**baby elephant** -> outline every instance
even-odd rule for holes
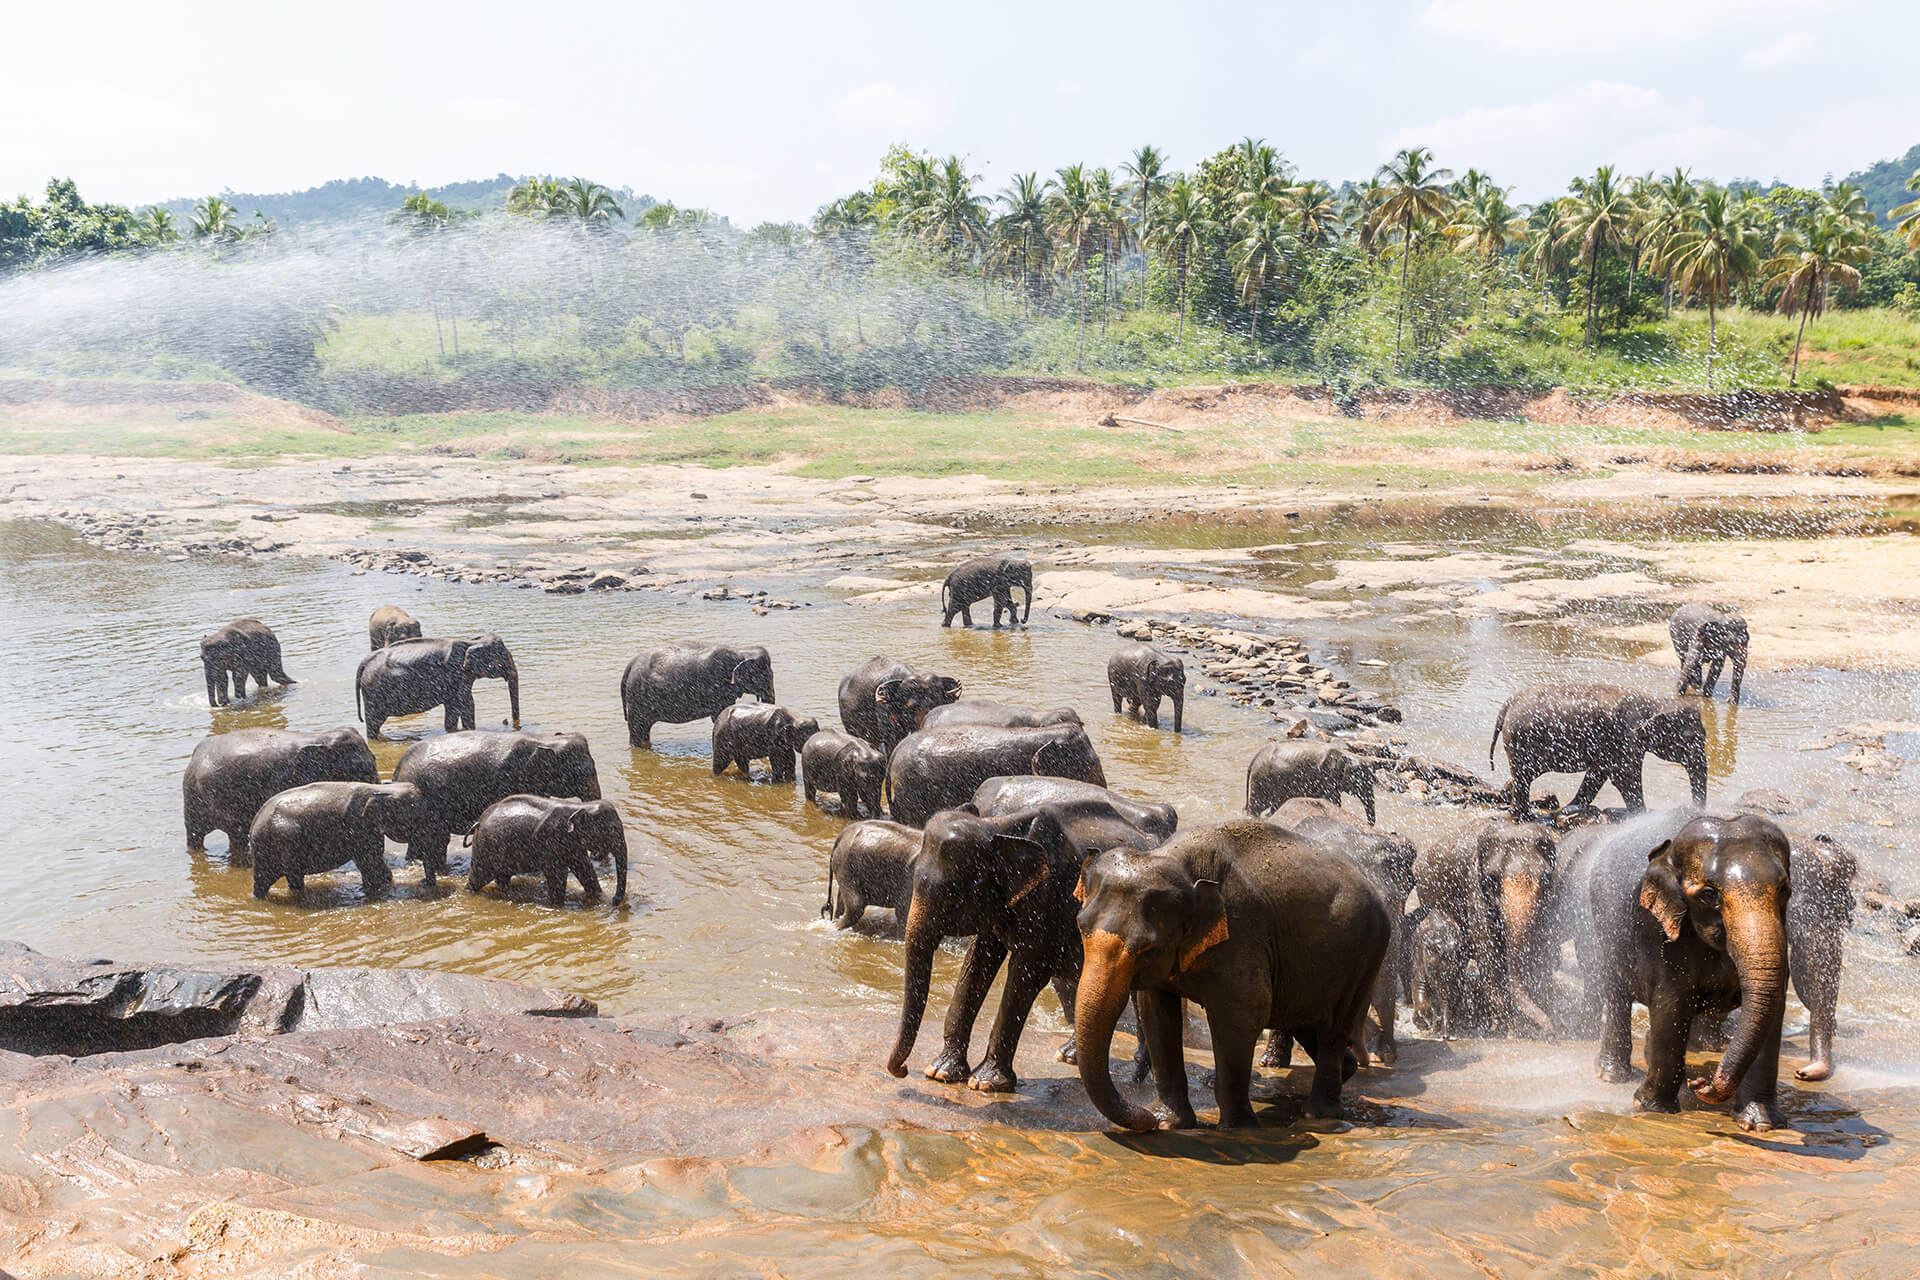
[[[1109,657],[1107,676],[1115,713],[1120,713],[1125,702],[1129,712],[1153,728],[1159,728],[1159,709],[1163,695],[1172,701],[1174,733],[1181,732],[1186,678],[1184,665],[1179,658],[1144,642],[1122,646]]]
[[[1749,631],[1747,621],[1738,614],[1698,604],[1688,604],[1678,608],[1669,620],[1669,633],[1682,670],[1676,694],[1685,695],[1691,687],[1698,687],[1702,697],[1710,698],[1724,665],[1731,659],[1730,702],[1738,705],[1749,652]]]
[[[628,849],[621,814],[606,800],[578,801],[523,794],[506,797],[484,809],[470,835],[471,851],[468,890],[478,893],[494,882],[504,889],[516,874],[541,874],[545,879],[549,905],[557,907],[564,904],[567,877],[570,873],[580,884],[586,904],[598,903],[603,894],[591,861],[595,858],[611,858],[617,881],[611,905],[618,906],[626,899],[628,874]]]
[[[254,897],[265,899],[274,883],[284,876],[294,894],[303,893],[305,876],[327,872],[352,861],[358,869],[366,895],[383,893],[392,886],[392,876],[385,857],[385,840],[406,841],[422,802],[421,792],[412,784],[323,781],[296,787],[269,798],[256,815],[249,833]]]
[[[882,793],[888,767],[885,757],[871,745],[838,730],[822,729],[807,736],[801,751],[802,781],[807,802],[818,804],[817,792],[824,790],[838,796],[842,812],[851,813],[863,810],[870,817],[877,817],[882,811]]]
[[[404,639],[419,639],[423,636],[422,623],[397,606],[387,605],[373,611],[369,624],[370,649],[377,650]]]
[[[1429,907],[1412,931],[1409,952],[1410,999],[1416,1024],[1438,1036],[1443,1041],[1452,1039],[1455,1024],[1465,1025],[1468,1018],[1467,948],[1461,928],[1448,912]]]
[[[1257,818],[1273,812],[1290,799],[1312,796],[1339,805],[1343,791],[1360,799],[1369,825],[1375,821],[1374,775],[1366,761],[1338,746],[1307,741],[1278,741],[1262,747],[1248,764],[1245,812]]]
[[[723,708],[715,718],[712,733],[714,775],[721,775],[730,764],[736,764],[744,775],[749,773],[749,763],[755,759],[768,759],[775,783],[791,783],[796,779],[795,759],[809,737],[821,729],[816,718],[796,716],[789,708],[763,703],[736,703]]]
[[[827,900],[822,912],[840,928],[849,928],[859,923],[868,905],[892,909],[897,922],[904,922],[913,894],[913,861],[922,846],[923,836],[921,830],[884,820],[869,820],[850,823],[835,841],[830,858]]]
[[[257,619],[248,618],[233,622],[210,633],[201,639],[200,646],[209,706],[224,706],[246,695],[247,680],[251,678],[261,693],[265,691],[270,680],[283,686],[296,682],[284,671],[280,642],[273,630]]]

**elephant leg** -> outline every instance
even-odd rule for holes
[[[451,833],[444,831],[436,831],[408,842],[407,856],[409,860],[417,859],[422,863],[424,884],[429,888],[435,887],[438,875],[447,869],[446,854]]]
[[[582,853],[573,858],[569,864],[570,871],[582,889],[584,904],[595,904],[602,900],[603,894],[597,874],[592,864],[591,858]]]
[[[470,858],[467,888],[471,893],[479,893],[484,891],[493,876],[492,868],[476,854]]]
[[[1647,1111],[1677,1113],[1680,1109],[1678,1094],[1686,1074],[1685,1056],[1692,1022],[1691,995],[1678,989],[1678,984],[1670,981],[1655,987],[1649,1002],[1649,1022],[1644,1049],[1648,1073],[1634,1095],[1636,1108]]]
[[[1520,822],[1528,821],[1531,815],[1531,788],[1537,775],[1529,766],[1521,765],[1514,768],[1511,782],[1510,813],[1513,819]]]
[[[1731,1114],[1745,1130],[1769,1130],[1781,1124],[1782,1118],[1777,1106],[1779,1038],[1777,1028],[1774,1033],[1763,1037],[1761,1049],[1735,1091],[1731,1101]]]
[[[1259,1063],[1262,1067],[1272,1069],[1284,1069],[1290,1066],[1293,1052],[1293,1038],[1288,1033],[1275,1029],[1269,1037],[1266,1048]]]
[[[630,747],[637,749],[649,749],[651,729],[654,721],[641,717],[629,710],[628,721]]]
[[[564,905],[567,873],[567,866],[563,863],[553,863],[544,868],[544,876],[548,905],[558,908]]]
[[[1840,978],[1843,923],[1836,920],[1797,930],[1790,925],[1789,966],[1794,992],[1809,1013],[1808,1062],[1793,1073],[1799,1080],[1824,1080],[1831,1075],[1833,1063],[1832,1045],[1836,1027],[1836,1006]]]
[[[462,728],[460,710],[457,698],[450,695],[443,704],[443,728],[450,733]]]
[[[1604,770],[1592,769],[1584,775],[1581,784],[1568,807],[1577,808],[1592,804],[1600,791],[1610,778]]]
[[[1215,1001],[1206,1009],[1215,1062],[1214,1090],[1219,1111],[1219,1128],[1255,1127],[1259,1123],[1252,1109],[1250,1095],[1252,1068],[1261,1028],[1261,1019],[1247,1011],[1253,1005],[1265,1010],[1269,1004],[1265,998],[1249,999],[1254,993],[1233,992]]]
[[[272,885],[279,877],[272,869],[265,858],[255,857],[252,872],[252,890],[254,898],[263,900],[268,897]]]
[[[1110,692],[1114,714],[1123,714],[1124,693],[1119,686],[1110,684]]]
[[[1621,795],[1627,809],[1633,812],[1644,811],[1643,760],[1635,760],[1629,768],[1614,771],[1610,771],[1615,786]]]
[[[1718,682],[1726,663],[1725,655],[1715,655],[1707,666],[1704,674],[1701,679],[1701,697],[1710,699]]]
[[[813,778],[810,774],[802,780],[804,798],[807,803],[817,804],[815,783]]]
[[[366,723],[367,728],[366,737],[370,742],[378,738],[386,718],[383,712],[370,704],[365,707]]]
[[[1141,703],[1140,710],[1142,719],[1147,726],[1157,730],[1160,726],[1159,710],[1160,706],[1160,698],[1156,695],[1150,695]]]
[[[972,1028],[979,1009],[1006,958],[1007,948],[1003,942],[987,933],[980,933],[970,946],[962,966],[945,1022],[943,1049],[926,1071],[929,1078],[949,1083],[965,1082],[970,1074],[968,1058]]]
[[[1397,1061],[1396,1012],[1397,977],[1392,963],[1383,962],[1371,998],[1372,1007],[1377,1026],[1369,1037],[1371,1042],[1364,1047],[1384,1065],[1391,1066]],[[1395,953],[1396,948],[1390,946],[1389,958]]]
[[[1013,1064],[1019,1041],[1033,1004],[1051,976],[1044,962],[1032,949],[1024,948],[1012,954],[999,1008],[988,1038],[987,1054],[981,1065],[972,1074],[969,1083],[973,1089],[984,1092],[1012,1092],[1019,1083]]]
[[[1052,980],[1052,986],[1064,1017],[1069,1027],[1067,1039],[1056,1052],[1056,1060],[1071,1065],[1077,1063],[1077,1044],[1073,1030],[1077,1000],[1077,975],[1056,973]]]
[[[304,893],[304,886],[305,876],[301,874],[290,873],[285,876],[290,890],[294,895],[300,895]]]
[[[354,860],[361,877],[363,894],[369,897],[385,894],[391,889],[393,882],[392,874],[385,858],[384,842],[376,835],[367,848],[361,851]]]
[[[1601,1080],[1611,1083],[1622,1083],[1632,1078],[1631,1056],[1632,1044],[1631,1020],[1632,1000],[1621,985],[1611,984],[1601,995],[1599,1052],[1596,1061],[1596,1072]]]
[[[837,884],[840,911],[835,920],[836,927],[843,929],[850,928],[859,923],[864,914],[867,904],[866,900],[858,888],[847,883],[843,877]]]
[[[796,780],[796,767],[792,752],[776,751],[770,761],[774,783],[791,784]]]
[[[1184,1012],[1182,999],[1170,990],[1147,990],[1139,993],[1137,1002],[1141,1036],[1155,1080],[1156,1095],[1170,1117],[1174,1128],[1194,1128],[1199,1123],[1191,1103],[1184,1058]]]

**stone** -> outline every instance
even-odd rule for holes
[[[610,570],[601,572],[592,578],[587,584],[588,590],[608,590],[625,587],[628,581],[627,577],[623,574]]]
[[[584,594],[586,590],[585,585],[578,581],[565,579],[558,579],[545,583],[543,589],[547,594]]]
[[[1342,731],[1352,727],[1352,721],[1338,712],[1315,707],[1306,711],[1306,719],[1315,727],[1332,732]]]
[[[1737,807],[1774,815],[1792,815],[1800,812],[1805,806],[1804,801],[1772,789],[1756,788],[1744,792],[1735,802]]]
[[[1903,953],[1908,956],[1920,956],[1920,924],[1916,924],[1903,932],[1901,941]]]
[[[1893,910],[1900,903],[1884,890],[1867,889],[1860,894],[1860,903],[1865,909],[1876,912]]]
[[[1296,718],[1284,729],[1284,736],[1291,739],[1303,738],[1309,733],[1311,726],[1308,720],[1304,718]]]

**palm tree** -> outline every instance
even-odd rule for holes
[[[162,207],[154,206],[145,211],[134,225],[134,233],[141,243],[150,247],[160,247],[179,241],[179,233],[170,211]]]
[[[1535,286],[1544,290],[1550,281],[1561,278],[1568,271],[1568,256],[1560,237],[1563,198],[1545,201],[1531,207],[1526,218],[1525,240],[1519,258],[1520,267],[1531,275]]]
[[[1824,203],[1827,209],[1843,220],[1855,224],[1864,229],[1872,226],[1874,218],[1862,189],[1853,183],[1843,180],[1832,185],[1824,194]]]
[[[624,212],[608,189],[587,179],[576,177],[558,187],[548,208],[552,214],[573,220],[582,227],[603,228],[610,226],[612,220],[624,218]]]
[[[1250,303],[1252,310],[1249,334],[1257,353],[1259,349],[1258,325],[1262,295],[1268,283],[1282,272],[1290,240],[1284,216],[1276,207],[1258,205],[1235,220],[1235,232],[1241,237],[1232,248],[1232,263],[1242,303]]]
[[[1421,219],[1440,220],[1451,203],[1444,183],[1451,175],[1449,170],[1432,168],[1432,153],[1425,147],[1404,148],[1378,170],[1379,194],[1371,219],[1376,228],[1399,228],[1401,248],[1400,299],[1396,317],[1395,369],[1400,369],[1404,320],[1407,306],[1407,274],[1414,245],[1415,222]]]
[[[1129,178],[1125,188],[1134,216],[1134,236],[1146,254],[1154,240],[1153,228],[1171,181],[1165,169],[1165,155],[1155,147],[1148,145],[1139,148],[1122,168]],[[1141,307],[1145,306],[1150,261],[1143,261],[1141,275]]]
[[[511,212],[535,219],[547,218],[557,210],[562,200],[560,184],[551,178],[530,177],[524,179],[511,188],[507,198],[507,209]]]
[[[1889,218],[1898,219],[1896,230],[1905,237],[1909,246],[1920,251],[1920,198],[1890,210]],[[1920,169],[1916,169],[1905,185],[1909,192],[1920,193]]]
[[[1735,283],[1750,276],[1760,263],[1754,242],[1757,238],[1741,203],[1732,199],[1724,188],[1706,188],[1684,224],[1668,241],[1662,252],[1661,264],[1683,293],[1694,293],[1704,298],[1709,309],[1708,389],[1712,391],[1717,338],[1716,308]]]
[[[1024,310],[1030,315],[1032,299],[1052,259],[1052,245],[1048,224],[1048,200],[1053,184],[1039,179],[1037,173],[1016,174],[1014,180],[997,198],[1006,211],[995,222],[996,236],[1009,262],[1018,262]]]
[[[1798,309],[1800,316],[1789,386],[1797,386],[1797,371],[1804,332],[1809,319],[1823,313],[1830,291],[1836,285],[1850,292],[1857,290],[1862,278],[1857,265],[1871,260],[1874,251],[1865,228],[1850,216],[1845,207],[1828,205],[1803,222],[1802,226],[1782,233],[1775,245],[1775,255],[1760,268],[1769,275],[1765,288],[1783,290],[1776,310],[1789,317]]]
[[[1058,170],[1058,183],[1049,202],[1049,226],[1056,241],[1066,249],[1067,268],[1079,274],[1079,331],[1076,370],[1083,369],[1086,308],[1086,286],[1085,275],[1087,240],[1095,232],[1099,217],[1092,183],[1083,165],[1075,164]]]
[[[1622,251],[1630,242],[1638,211],[1627,187],[1618,180],[1613,165],[1601,165],[1590,178],[1576,178],[1571,185],[1572,195],[1562,209],[1562,241],[1577,247],[1577,261],[1587,267],[1586,340],[1590,346],[1598,340],[1598,320],[1596,299],[1598,266],[1605,255]]]
[[[1506,189],[1496,187],[1483,180],[1475,185],[1471,196],[1456,208],[1454,218],[1445,231],[1454,242],[1456,251],[1476,259],[1481,277],[1483,308],[1490,293],[1493,262],[1504,255],[1511,246],[1525,237],[1528,223],[1506,200]]]
[[[1377,260],[1381,247],[1380,226],[1373,215],[1384,196],[1385,189],[1377,174],[1351,187],[1345,199],[1341,216],[1351,230],[1357,245],[1370,261]]]
[[[229,240],[237,238],[240,233],[236,208],[219,196],[211,196],[195,204],[190,226],[193,236],[198,239]]]
[[[1124,217],[1124,205],[1121,195],[1115,187],[1109,170],[1102,167],[1094,169],[1089,177],[1096,223],[1095,230],[1101,245],[1102,272],[1101,285],[1101,335],[1107,335],[1109,286],[1113,256],[1123,245],[1127,229]]]
[[[1339,206],[1332,188],[1323,181],[1309,180],[1292,189],[1291,212],[1298,237],[1305,245],[1322,246],[1334,238],[1341,223]]]
[[[1673,282],[1671,274],[1659,268],[1665,257],[1664,250],[1674,235],[1686,225],[1699,199],[1699,191],[1684,168],[1676,167],[1669,175],[1642,184],[1640,194],[1643,213],[1642,235],[1649,261],[1663,278],[1663,307],[1665,315],[1670,318],[1673,299]]]
[[[957,264],[962,248],[976,249],[984,245],[986,235],[987,203],[973,191],[977,177],[967,173],[962,157],[952,155],[929,172],[930,182],[915,191],[915,204],[908,216],[909,225],[922,240],[937,248]]]
[[[1154,237],[1158,251],[1173,258],[1176,269],[1179,299],[1179,317],[1176,330],[1176,347],[1182,341],[1187,310],[1191,270],[1195,257],[1204,250],[1212,227],[1209,209],[1202,188],[1183,175],[1168,187],[1161,215],[1154,225]]]

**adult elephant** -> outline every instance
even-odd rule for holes
[[[877,749],[865,742],[839,730],[822,729],[807,737],[801,751],[802,780],[806,801],[816,803],[821,790],[837,795],[841,812],[852,814],[863,810],[868,817],[877,819],[882,810],[882,799],[886,778],[887,762]]]
[[[1177,657],[1149,644],[1136,643],[1123,646],[1110,655],[1106,672],[1115,714],[1125,710],[1153,728],[1159,728],[1159,708],[1163,697],[1171,699],[1174,733],[1182,731],[1186,676],[1184,663]]]
[[[1032,707],[1007,703],[987,698],[962,698],[952,703],[933,707],[925,712],[920,727],[931,728],[959,725],[990,725],[1002,727],[1040,727],[1059,724],[1083,725],[1083,720],[1074,708],[1066,707],[1045,711]]]
[[[183,777],[183,806],[188,848],[201,851],[206,835],[216,830],[226,833],[232,855],[243,855],[251,822],[269,797],[291,788],[319,781],[376,783],[380,781],[373,753],[357,731],[345,727],[315,733],[251,727],[209,737],[196,746]]]
[[[469,640],[421,639],[402,640],[371,652],[359,665],[356,675],[356,700],[370,740],[377,737],[385,721],[396,716],[422,713],[442,706],[445,731],[477,728],[472,684],[479,678],[497,678],[505,680],[510,698],[511,723],[517,728],[520,722],[518,669],[505,642],[498,635],[486,634]]]
[[[1521,822],[1531,815],[1531,785],[1542,773],[1579,772],[1585,775],[1570,808],[1592,803],[1602,786],[1611,780],[1630,812],[1644,809],[1643,762],[1648,753],[1686,768],[1694,805],[1705,804],[1708,781],[1705,727],[1698,706],[1680,699],[1654,697],[1608,684],[1593,682],[1563,682],[1530,687],[1510,697],[1498,712],[1489,749],[1489,765],[1504,733],[1512,781],[1511,816]]]
[[[1540,994],[1550,989],[1558,956],[1553,920],[1556,843],[1551,833],[1540,825],[1492,818],[1453,837],[1428,845],[1413,862],[1413,879],[1422,905],[1445,911],[1463,929],[1467,959],[1476,967],[1477,983],[1470,996],[1488,1011],[1496,1030],[1513,1031],[1524,1025],[1538,1035],[1551,1035],[1555,1029],[1553,1016],[1542,1007]]]
[[[998,816],[1033,807],[1050,806],[1120,824],[1163,841],[1172,836],[1178,827],[1178,813],[1172,804],[1136,800],[1098,784],[1051,776],[1026,775],[991,777],[976,788],[971,803],[984,816]]]
[[[1315,1118],[1339,1117],[1341,1088],[1355,1066],[1350,1052],[1390,943],[1389,911],[1363,872],[1352,861],[1282,828],[1248,818],[1183,832],[1157,851],[1111,850],[1090,860],[1083,869],[1078,924],[1085,953],[1074,1016],[1079,1072],[1092,1102],[1109,1120],[1132,1130],[1195,1126],[1184,1061],[1180,999],[1192,1000],[1206,1010],[1215,1060],[1215,1092],[1221,1127],[1257,1125],[1249,1094],[1255,1046],[1264,1028],[1299,1039],[1316,1062],[1306,1113]],[[1142,1029],[1164,1117],[1125,1101],[1112,1084],[1109,1060],[1112,1034],[1123,1006],[1134,991],[1141,994]]]
[[[1710,698],[1724,664],[1732,662],[1728,701],[1738,705],[1749,652],[1749,633],[1747,621],[1741,615],[1698,604],[1688,604],[1677,609],[1669,620],[1669,634],[1682,669],[1676,693],[1684,696],[1691,687],[1697,687],[1702,697]]]
[[[274,883],[284,877],[295,894],[303,893],[305,876],[323,873],[352,862],[360,873],[364,892],[370,896],[386,892],[393,880],[385,859],[385,840],[404,840],[415,824],[422,799],[418,789],[408,783],[317,782],[293,788],[271,797],[255,817],[248,836],[254,897],[265,899]]]
[[[223,706],[246,695],[247,680],[252,679],[258,691],[264,692],[270,680],[283,686],[297,682],[284,669],[280,643],[276,634],[258,619],[247,618],[219,628],[200,639],[200,648],[209,706]]]
[[[791,783],[796,779],[795,760],[809,737],[821,729],[816,718],[796,715],[791,709],[770,703],[734,704],[723,708],[714,721],[712,736],[714,775],[723,774],[729,765],[737,765],[743,775],[750,774],[750,762],[755,759],[768,759],[774,783]]]
[[[1645,1047],[1647,1074],[1633,1097],[1641,1110],[1676,1112],[1683,1081],[1703,1105],[1732,1102],[1735,1119],[1746,1129],[1770,1129],[1780,1122],[1776,1103],[1778,1058],[1789,969],[1787,924],[1791,853],[1787,835],[1769,820],[1755,816],[1688,815],[1671,837],[1654,840],[1676,815],[1653,814],[1621,824],[1609,836],[1585,847],[1579,866],[1584,928],[1577,941],[1582,972],[1596,994],[1601,1016],[1601,1041],[1596,1067],[1602,1079],[1617,1082],[1631,1078],[1631,1007],[1637,1001],[1650,1011]],[[1712,1076],[1686,1079],[1686,1051],[1697,1016],[1715,1025],[1738,1006],[1739,1024]]]
[[[894,821],[920,827],[938,810],[964,806],[987,779],[1003,775],[1028,774],[1070,778],[1105,786],[1106,779],[1099,757],[1082,726],[1060,725],[1032,728],[964,725],[920,731],[909,736],[893,751],[889,761],[889,810]]]
[[[388,605],[379,607],[371,614],[369,624],[370,649],[377,650],[402,640],[423,638],[422,623],[397,606]]]
[[[969,558],[949,572],[942,586],[943,627],[948,627],[957,613],[966,627],[973,626],[969,606],[991,597],[994,606],[993,627],[998,630],[1003,609],[1007,614],[1009,625],[1031,620],[1033,566],[1026,561],[994,556]],[[1025,594],[1025,616],[1021,615],[1013,596],[1016,587]]]
[[[838,688],[838,700],[843,727],[849,733],[870,743],[888,757],[903,738],[923,727],[923,719],[933,708],[956,702],[962,689],[960,680],[935,674],[922,674],[909,664],[877,655],[842,679]]]
[[[1368,823],[1375,821],[1374,777],[1372,769],[1364,759],[1335,744],[1291,740],[1269,743],[1256,752],[1247,769],[1246,813],[1257,818],[1271,814],[1291,799],[1304,797],[1324,799],[1338,806],[1343,794],[1351,794],[1361,801]]]
[[[626,898],[628,874],[628,847],[620,811],[604,799],[574,800],[535,795],[512,795],[485,808],[471,832],[471,853],[467,889],[477,893],[495,883],[505,890],[515,874],[538,874],[544,877],[549,905],[563,906],[567,876],[572,875],[580,885],[585,903],[599,902],[603,893],[592,863],[595,858],[610,859],[617,879],[611,905],[619,906]]]
[[[424,800],[408,840],[408,857],[423,862],[426,885],[435,885],[437,875],[446,870],[446,849],[453,833],[469,831],[488,806],[509,796],[523,794],[590,800],[602,798],[595,763],[584,735],[564,733],[537,735],[523,732],[466,730],[420,741],[409,747],[395,766],[392,780],[416,784]]]
[[[771,659],[767,649],[757,646],[740,648],[707,642],[680,641],[641,652],[628,663],[621,680],[622,703],[631,747],[649,748],[651,729],[657,723],[678,724],[704,718],[718,718],[720,712],[749,693],[765,704],[775,702]]]

